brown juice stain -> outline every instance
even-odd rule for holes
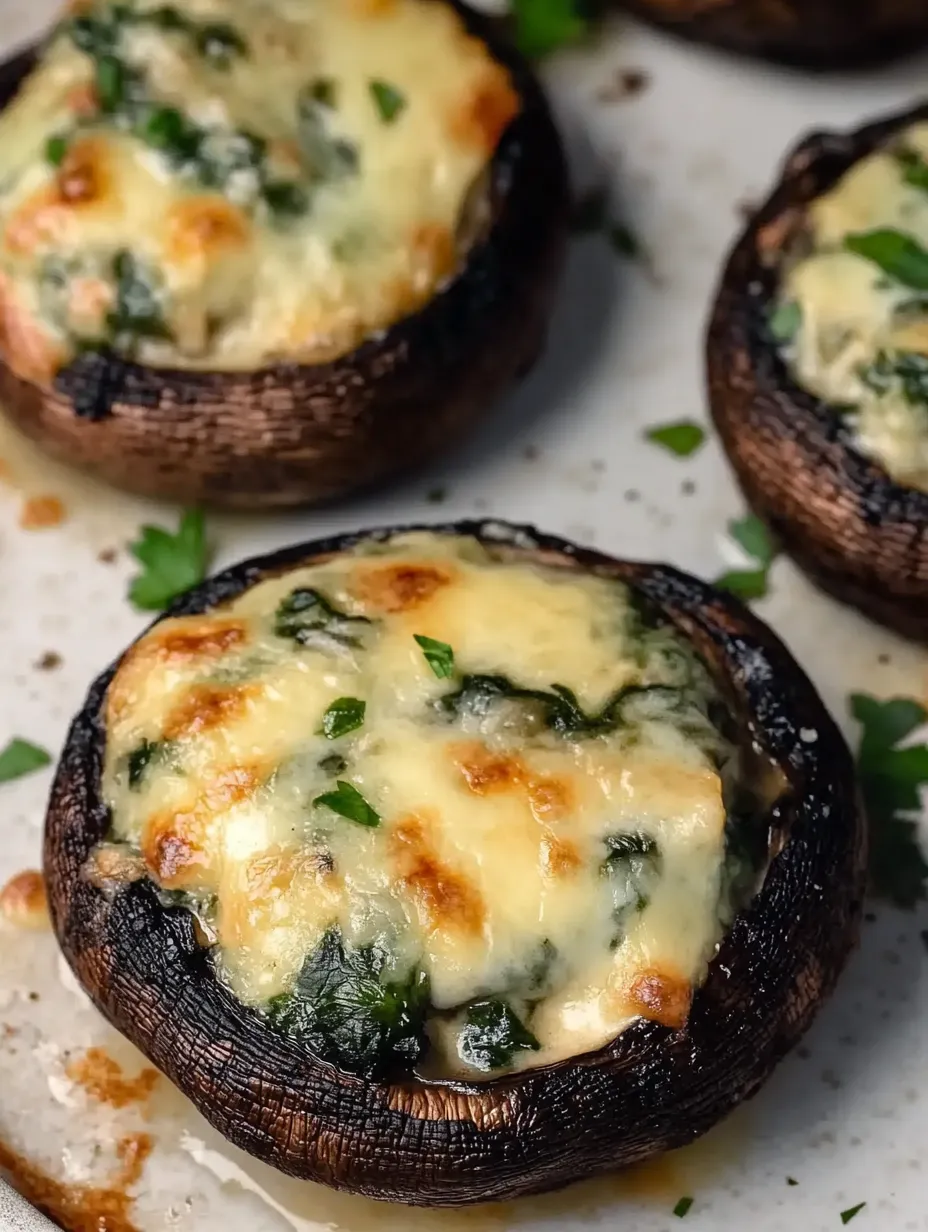
[[[66,1068],[66,1074],[72,1081],[81,1086],[90,1098],[118,1109],[137,1103],[146,1103],[162,1075],[152,1067],[144,1067],[133,1077],[127,1077],[122,1067],[103,1047],[91,1047],[84,1053],[70,1062]]]
[[[50,926],[46,893],[42,874],[36,870],[24,870],[11,878],[0,890],[0,916],[9,923],[21,928],[40,930]]]
[[[0,1169],[8,1174],[15,1188],[31,1203],[66,1232],[138,1232],[131,1217],[133,1198],[129,1192],[141,1179],[145,1163],[152,1149],[152,1139],[146,1134],[133,1134],[120,1139],[116,1145],[117,1168],[110,1179],[103,1185],[67,1184],[50,1177],[41,1169],[0,1142]]]

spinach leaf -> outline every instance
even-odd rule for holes
[[[327,739],[334,740],[361,727],[364,723],[366,704],[363,700],[350,697],[343,697],[332,702],[323,714],[321,732]]]
[[[357,172],[359,165],[359,152],[355,145],[331,131],[335,99],[334,84],[322,79],[311,83],[301,91],[297,104],[298,120],[297,124],[298,140],[302,151],[310,167],[313,178],[318,181],[338,181]]]
[[[902,352],[893,354],[879,352],[874,362],[858,369],[861,380],[876,393],[886,395],[898,384],[906,401],[911,405],[928,406],[928,357],[915,352]]]
[[[335,647],[356,647],[360,645],[360,635],[371,622],[363,617],[352,617],[337,609],[317,590],[309,588],[297,588],[280,603],[275,614],[274,634],[278,637],[292,639],[301,645],[325,649]]]
[[[216,68],[227,68],[235,57],[245,57],[248,52],[247,44],[239,32],[227,23],[205,23],[195,30],[194,39],[197,51]]]
[[[128,754],[126,761],[129,787],[133,790],[139,789],[150,765],[162,759],[169,752],[169,743],[164,741],[150,741],[143,739],[141,743]]]
[[[262,197],[269,210],[279,219],[297,217],[306,213],[309,208],[310,200],[307,189],[296,181],[278,180],[265,183],[262,189]]]
[[[884,228],[845,237],[844,245],[847,250],[875,264],[896,282],[920,291],[928,290],[928,252],[913,238],[894,229]]]
[[[498,999],[487,999],[473,1003],[467,1007],[464,1024],[458,1036],[458,1053],[466,1064],[480,1070],[487,1071],[501,1068],[510,1064],[514,1055],[521,1051],[537,1051],[540,1047],[539,1041],[523,1024],[506,1001]]]
[[[344,943],[338,927],[328,930],[318,947],[307,958],[291,992],[274,999],[266,1010],[272,1026],[301,1042],[317,1056],[348,1071],[369,1077],[382,1076],[398,1069],[408,1071],[425,1047],[425,1019],[430,1004],[429,978],[417,967],[396,979],[383,949],[375,945],[354,948]]]

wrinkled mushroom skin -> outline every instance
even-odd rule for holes
[[[732,51],[811,68],[837,68],[877,63],[913,51],[928,39],[928,12],[921,0],[621,0],[624,8],[677,34]]]
[[[841,416],[795,383],[766,324],[777,293],[783,254],[802,225],[808,204],[832,187],[853,164],[913,122],[928,117],[928,106],[845,135],[813,133],[788,158],[774,192],[753,217],[728,258],[710,321],[707,344],[707,375],[712,415],[732,465],[751,507],[772,526],[791,555],[824,589],[905,635],[928,642],[928,494],[895,482],[882,467],[854,450]]]
[[[494,33],[492,25],[452,0],[431,0],[451,4],[510,73],[523,107],[501,138],[488,171],[489,218],[485,232],[467,252],[460,273],[423,308],[334,362],[315,365],[283,365],[246,373],[214,373],[148,368],[115,356],[81,355],[60,372],[52,390],[17,377],[0,358],[0,404],[21,430],[51,454],[114,485],[142,495],[188,503],[255,509],[323,502],[372,485],[424,463],[454,444],[516,379],[524,375],[541,353],[566,246],[569,189],[562,146],[542,91],[524,60]],[[0,67],[0,106],[8,102],[35,59],[28,51]]]
[[[290,1040],[273,1033],[214,978],[208,952],[197,944],[190,914],[160,907],[150,882],[138,882],[110,900],[81,877],[82,864],[109,824],[100,793],[104,735],[101,708],[113,667],[96,681],[70,732],[51,797],[45,840],[45,869],[53,923],[68,961],[100,1010],[188,1095],[208,1119],[232,1142],[285,1172],[382,1199],[425,1205],[453,1206],[547,1190],[692,1141],[757,1089],[804,1031],[833,985],[856,938],[863,894],[865,839],[848,750],[812,686],[779,641],[738,602],[669,567],[621,562],[523,527],[465,523],[425,529],[477,535],[485,544],[507,543],[526,556],[606,571],[649,598],[694,642],[724,688],[743,729],[754,734],[782,770],[789,788],[769,812],[771,865],[759,896],[736,919],[693,1002],[688,1024],[677,1031],[641,1021],[599,1052],[481,1084],[367,1081],[315,1061]],[[310,543],[240,565],[197,587],[173,607],[171,615],[195,613],[236,595],[265,576],[349,547],[367,534]]]

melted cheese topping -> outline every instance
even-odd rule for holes
[[[903,484],[928,490],[928,162],[928,124],[922,123],[903,131],[886,147],[857,163],[829,192],[811,204],[804,244],[810,249],[790,266],[782,287],[781,310],[793,314],[798,326],[784,352],[801,386],[846,413],[857,449],[882,464],[892,477]],[[885,257],[901,243],[924,267],[920,273],[910,262],[887,268]],[[854,250],[862,237],[869,237],[872,257]]]
[[[179,0],[169,5],[143,0],[115,5],[98,1],[74,6],[12,104],[0,116],[0,342],[8,362],[29,379],[45,381],[82,346],[107,344],[151,364],[204,369],[252,369],[277,361],[317,362],[337,356],[422,306],[455,272],[484,219],[483,177],[501,134],[519,107],[509,76],[442,0]]]
[[[542,565],[459,538],[417,533],[362,547],[261,582],[218,611],[161,621],[126,654],[107,693],[104,795],[113,812],[113,838],[143,857],[150,879],[198,909],[210,935],[220,975],[243,1002],[259,1008],[294,989],[306,960],[336,928],[345,945],[388,950],[393,974],[417,968],[430,980],[429,1065],[445,1073],[474,1073],[461,1046],[469,1004],[487,995],[506,1001],[538,1043],[502,1060],[509,1066],[537,1065],[597,1048],[641,1015],[679,1028],[723,931],[725,912],[726,809],[722,789],[737,767],[736,753],[705,715],[719,699],[702,664],[670,628],[654,624],[619,583],[569,566]],[[326,711],[345,698],[364,703],[363,721],[343,735],[323,735]],[[353,820],[319,800],[338,785],[363,806]],[[311,610],[316,623],[301,627],[301,611]]]

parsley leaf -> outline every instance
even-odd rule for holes
[[[839,1214],[843,1225],[847,1225],[859,1212],[865,1208],[867,1202],[862,1202],[854,1206],[843,1211]]]
[[[673,1214],[680,1219],[686,1216],[694,1203],[694,1199],[690,1196],[680,1197],[673,1210]]]
[[[706,437],[705,431],[699,424],[689,420],[683,420],[651,428],[645,432],[646,439],[662,447],[669,452],[681,458],[689,457],[701,447]]]
[[[784,344],[792,341],[800,329],[802,321],[802,315],[800,305],[792,300],[778,304],[768,316],[768,326],[776,341]]]
[[[327,739],[334,740],[357,729],[362,726],[365,718],[366,704],[363,700],[350,697],[343,697],[332,702],[323,715],[321,732]]]
[[[49,137],[46,142],[45,147],[45,157],[47,162],[53,166],[60,166],[64,159],[68,149],[69,141],[68,137],[62,134],[57,134]]]
[[[506,1002],[498,999],[488,999],[468,1005],[464,1024],[458,1036],[458,1051],[462,1061],[475,1068],[486,1071],[500,1068],[509,1064],[515,1052],[540,1049],[539,1041],[524,1025]]]
[[[728,571],[715,579],[714,585],[735,595],[745,601],[762,598],[767,594],[769,569],[778,552],[777,545],[763,522],[752,513],[743,518],[730,521],[728,525],[729,534],[754,562],[754,568]]]
[[[380,116],[384,123],[392,123],[405,108],[407,104],[405,96],[395,87],[386,82],[379,80],[371,80],[369,84],[369,89]]]
[[[414,639],[421,649],[428,664],[437,678],[442,679],[450,677],[454,670],[454,654],[450,645],[423,635],[414,635]]]
[[[23,739],[17,737],[10,740],[0,753],[0,783],[14,780],[29,774],[50,764],[51,758],[47,751]]]
[[[336,779],[336,790],[324,793],[314,799],[313,804],[326,806],[334,812],[358,824],[371,828],[377,827],[380,823],[380,816],[368,803],[357,789],[350,783]]]
[[[582,0],[513,0],[512,11],[515,27],[515,40],[520,52],[531,58],[539,58],[549,54],[564,46],[579,42],[588,33],[589,23]]]
[[[858,370],[861,380],[876,393],[883,395],[891,391],[897,382],[906,401],[911,405],[928,405],[928,357],[914,352],[901,351],[892,355],[880,350],[873,363],[861,366]]]
[[[916,240],[894,229],[884,228],[845,237],[844,245],[847,250],[875,264],[896,282],[920,291],[928,290],[928,253]]]
[[[799,1185],[799,1182],[795,1178],[791,1177],[787,1177],[786,1180],[787,1185],[791,1187],[795,1187]]]
[[[203,580],[206,574],[211,552],[206,540],[204,518],[201,510],[188,510],[182,515],[177,533],[173,534],[158,526],[142,525],[140,538],[129,546],[130,552],[144,568],[130,583],[129,600],[138,610],[155,611],[162,610],[171,600]]]
[[[928,720],[928,711],[911,699],[897,698],[882,702],[862,693],[850,696],[850,711],[863,728],[857,756],[859,777],[870,828],[870,884],[873,895],[908,910],[927,897],[928,863],[919,842],[916,821],[899,814],[916,813],[921,807],[920,787],[928,782],[928,745],[923,744],[899,749],[897,745]]]

